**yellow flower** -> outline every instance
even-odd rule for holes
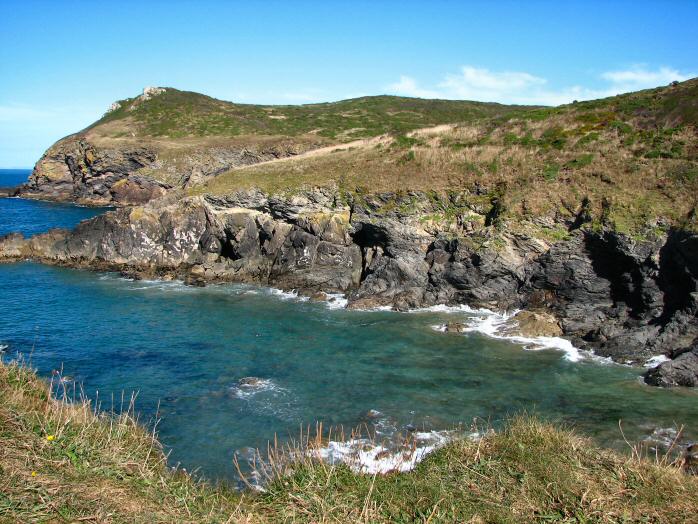
[[[36,477],[37,476],[37,472],[36,471],[32,471],[31,474],[32,477]]]
[[[53,435],[47,435],[46,438],[46,440],[50,442],[54,440],[55,440],[55,436]]]

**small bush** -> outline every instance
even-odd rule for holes
[[[400,135],[395,137],[394,141],[394,145],[399,148],[409,148],[417,144],[419,141],[418,139],[404,135]]]
[[[565,167],[573,169],[577,169],[582,168],[589,165],[593,162],[594,158],[594,154],[588,153],[590,154],[584,154],[577,158],[567,162],[565,165]]]
[[[407,152],[397,161],[401,164],[403,164],[414,161],[416,157],[415,156],[415,151],[411,150]]]
[[[545,179],[549,181],[553,181],[558,177],[560,166],[556,163],[549,163],[544,169],[542,174]]]
[[[619,134],[628,134],[632,133],[633,129],[630,125],[624,122],[616,120],[609,123],[608,128],[617,130]]]
[[[677,167],[668,173],[669,177],[673,180],[680,183],[692,183],[698,181],[698,166],[690,163],[686,163]]]
[[[583,136],[578,140],[576,144],[577,146],[581,146],[589,144],[598,140],[600,136],[598,132],[589,132]]]
[[[541,136],[539,143],[542,147],[551,147],[557,149],[562,149],[565,145],[567,140],[567,136],[565,131],[559,126],[555,126],[546,130]]]

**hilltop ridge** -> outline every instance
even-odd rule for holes
[[[371,137],[387,133],[403,133],[414,129],[443,123],[468,121],[478,118],[502,115],[518,107],[493,103],[415,98],[386,95],[368,96],[331,102],[296,105],[273,105],[243,104],[219,100],[206,95],[167,87],[149,87],[140,96],[117,101],[103,117],[88,128],[96,135],[118,138],[129,132],[118,126],[124,126],[138,137],[168,137],[172,138],[221,136],[230,137],[250,135],[295,137],[309,134],[326,140],[343,141]]]
[[[238,104],[172,88],[148,88],[139,96],[118,101],[98,122],[54,144],[38,163],[22,194],[28,197],[93,204],[127,205],[145,202],[175,189],[220,195],[254,187],[269,191],[289,191],[320,186],[341,186],[345,191],[366,190],[395,191],[491,188],[498,184],[508,184],[509,209],[538,214],[556,213],[555,207],[570,208],[587,195],[599,205],[602,198],[619,200],[615,208],[622,216],[616,221],[636,229],[639,216],[630,200],[648,201],[649,212],[641,220],[660,218],[675,222],[690,213],[695,203],[685,197],[693,191],[697,177],[698,80],[694,80],[608,98],[553,107],[527,107],[465,101],[431,100],[380,95],[326,103],[291,106]]]

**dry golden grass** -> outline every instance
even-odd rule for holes
[[[439,191],[487,192],[505,185],[508,217],[516,219],[539,216],[569,216],[575,213],[584,197],[590,198],[593,215],[600,219],[604,200],[611,204],[607,220],[613,222],[619,230],[631,233],[663,221],[668,224],[680,223],[698,203],[698,132],[691,126],[648,134],[641,129],[631,131],[631,124],[588,124],[582,117],[594,121],[596,114],[565,112],[540,121],[513,118],[501,124],[487,121],[458,126],[446,126],[410,133],[408,138],[398,136],[392,143],[368,144],[347,150],[234,169],[209,180],[193,190],[197,193],[225,194],[241,189],[256,187],[269,192],[290,192],[314,186],[336,186],[350,193],[360,188],[362,192]]]
[[[101,414],[87,401],[72,403],[54,398],[63,394],[58,382],[50,386],[25,367],[12,362],[0,366],[0,522],[170,522],[174,523],[273,522],[554,522],[690,523],[698,512],[698,478],[683,474],[680,463],[661,457],[647,457],[636,449],[626,456],[596,447],[592,441],[525,415],[511,419],[500,433],[489,432],[479,441],[457,440],[430,455],[411,472],[370,475],[353,473],[346,465],[330,465],[313,458],[313,452],[327,437],[301,438],[302,447],[273,448],[265,463],[266,492],[239,494],[222,486],[212,487],[168,467],[154,434],[137,424],[126,398],[124,414]]]
[[[55,394],[63,396],[62,382],[45,383],[21,364],[0,364],[0,522],[225,522],[232,514],[237,519],[246,517],[239,509],[240,495],[224,489],[215,490],[169,468],[155,435],[139,425],[134,417],[131,399],[126,399],[123,412],[118,415],[101,414],[89,401],[65,402],[54,398]]]

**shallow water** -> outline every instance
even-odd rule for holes
[[[362,422],[374,423],[385,437],[409,425],[441,431],[480,418],[498,424],[508,414],[525,409],[550,419],[570,423],[608,445],[625,447],[617,423],[622,419],[626,437],[635,441],[657,429],[684,423],[693,436],[698,425],[698,394],[688,390],[663,390],[644,386],[638,378],[643,370],[586,359],[573,363],[564,352],[552,349],[528,351],[518,344],[477,333],[447,334],[433,328],[449,321],[463,321],[477,327],[485,316],[465,310],[455,312],[431,311],[411,313],[347,311],[254,286],[224,285],[195,288],[172,282],[129,281],[112,274],[54,268],[26,262],[0,265],[0,340],[8,356],[32,353],[32,362],[44,376],[63,366],[63,374],[83,383],[88,395],[98,395],[106,409],[126,391],[138,390],[138,408],[145,419],[153,416],[160,403],[160,438],[171,452],[171,460],[191,469],[199,468],[207,477],[234,478],[233,452],[249,447],[262,447],[275,436],[297,436],[300,425],[319,421],[353,427]],[[238,385],[243,377],[256,377],[262,380],[252,385]]]

